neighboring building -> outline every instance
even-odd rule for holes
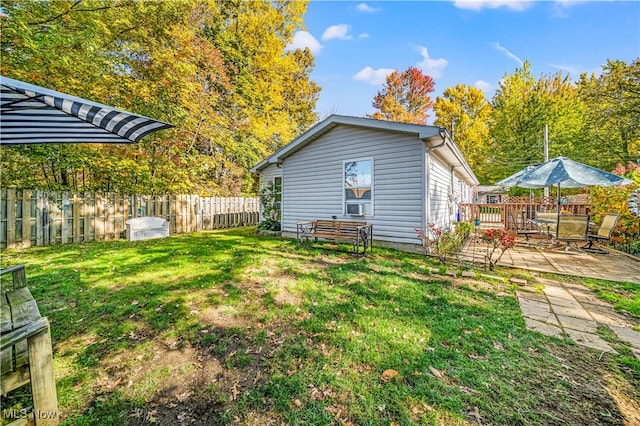
[[[510,188],[499,186],[480,185],[475,187],[475,193],[473,198],[473,202],[479,204],[498,204],[502,203],[507,196]]]
[[[298,222],[321,219],[357,220],[373,224],[374,246],[382,242],[401,248],[414,248],[421,243],[415,229],[425,230],[429,222],[441,228],[449,228],[458,216],[458,203],[472,202],[473,190],[478,181],[461,153],[443,128],[345,116],[332,115],[305,132],[299,137],[252,168],[250,172],[259,173],[262,182],[274,182],[282,189],[281,204],[283,236],[295,237]]]

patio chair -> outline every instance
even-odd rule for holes
[[[604,217],[601,225],[595,233],[588,233],[587,236],[588,243],[581,248],[584,250],[595,253],[606,254],[610,251],[601,248],[593,247],[594,242],[609,241],[611,240],[611,236],[618,222],[620,215],[612,213],[607,213]]]
[[[582,248],[577,246],[577,242],[586,242],[590,221],[590,215],[572,214],[560,215],[558,219],[557,238],[557,242],[563,242],[566,244],[562,251],[569,254],[572,247],[572,243],[575,244],[573,248],[579,253],[583,252]],[[560,251],[561,247],[552,249],[554,251]]]
[[[515,229],[516,236],[524,236],[527,246],[530,246],[531,243],[529,239],[530,235],[536,235],[540,234],[539,230],[536,224],[531,221],[526,219],[526,212],[522,212],[521,222],[517,221],[512,211],[507,212],[509,216],[509,220]]]

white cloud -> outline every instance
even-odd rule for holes
[[[586,3],[588,2],[585,0],[556,0],[555,3],[556,6],[567,8]]]
[[[555,18],[565,18],[569,16],[569,12],[572,7],[586,3],[586,1],[582,0],[556,0],[553,5],[552,12],[551,16]]]
[[[481,10],[486,8],[493,9],[504,7],[516,11],[522,11],[526,10],[532,6],[533,2],[524,0],[454,0],[454,6],[460,9],[475,10]]]
[[[574,66],[568,65],[551,64],[551,66],[561,71],[569,74],[574,77],[579,76],[581,72],[578,68]]]
[[[517,56],[509,51],[509,50],[502,46],[497,42],[495,42],[490,45],[500,52],[504,54],[515,61],[520,65],[524,65],[524,61],[523,61]]]
[[[319,53],[323,46],[319,43],[315,37],[306,31],[297,31],[294,35],[292,42],[286,46],[286,50],[293,50],[300,49],[309,48],[310,52],[314,54]]]
[[[479,80],[473,85],[477,88],[485,93],[490,93],[493,89],[490,83],[487,82],[482,80]]]
[[[375,70],[369,66],[367,66],[361,70],[353,76],[353,80],[364,81],[370,84],[374,85],[378,85],[383,84],[386,80],[386,76],[395,71],[394,69],[382,68]]]
[[[360,39],[364,39],[369,38],[369,34],[367,33],[361,33],[363,34],[359,34],[358,37]]]
[[[348,34],[349,26],[345,24],[341,24],[337,25],[333,25],[327,28],[322,35],[322,40],[340,39],[347,40],[351,39],[351,35]]]
[[[437,59],[433,59],[429,57],[428,51],[426,47],[422,46],[418,46],[418,50],[423,57],[422,61],[418,62],[417,67],[428,75],[434,78],[438,78],[442,76],[443,69],[449,64],[447,60],[443,58]]]
[[[586,73],[588,75],[594,74],[598,76],[602,74],[602,69],[601,67],[589,69],[582,68],[577,66],[556,64],[549,64],[553,67],[564,73],[568,74],[572,80],[577,80],[582,73]]]
[[[360,3],[355,9],[359,12],[369,13],[373,13],[381,11],[381,8],[373,7],[370,6],[364,3]]]

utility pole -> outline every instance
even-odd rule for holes
[[[549,125],[545,124],[544,129],[544,161],[545,163],[549,161],[548,139],[548,126]],[[546,199],[549,195],[549,188],[545,186],[544,191],[544,196]]]

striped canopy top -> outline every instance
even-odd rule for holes
[[[3,145],[61,143],[135,143],[152,132],[173,127],[173,125],[133,113],[120,110],[104,105],[5,77],[0,75],[0,143]]]

